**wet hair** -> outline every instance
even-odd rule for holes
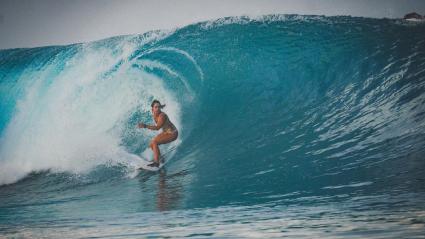
[[[165,104],[163,105],[157,100],[156,99],[152,101],[151,106],[152,108],[157,102],[159,104],[161,109],[165,107],[166,105]]]

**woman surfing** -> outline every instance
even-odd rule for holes
[[[154,154],[154,162],[147,166],[154,167],[159,167],[160,163],[159,158],[160,160],[160,154],[159,145],[169,143],[177,139],[178,135],[178,131],[167,115],[160,110],[166,106],[161,104],[158,100],[155,100],[151,103],[153,118],[156,124],[155,126],[142,123],[139,123],[138,126],[140,128],[147,128],[151,130],[158,130],[162,128],[162,132],[152,139],[150,146]]]

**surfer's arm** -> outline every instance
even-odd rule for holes
[[[141,123],[142,125],[140,126],[145,126],[140,128],[147,128],[151,130],[157,130],[161,129],[165,122],[165,118],[164,114],[162,114],[158,117],[158,121],[156,125],[154,126],[148,125]]]

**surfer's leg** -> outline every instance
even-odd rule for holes
[[[178,133],[177,131],[171,133],[167,132],[163,132],[158,135],[151,141],[150,146],[152,148],[154,155],[154,161],[159,163],[160,154],[159,145],[169,143],[177,139]]]
[[[159,164],[160,149],[159,151],[158,143],[154,140],[156,139],[153,139],[150,144],[150,146],[154,154],[154,162],[158,162]]]

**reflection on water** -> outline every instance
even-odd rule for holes
[[[145,200],[146,198],[142,196],[141,201],[144,209],[148,209],[162,211],[167,211],[176,209],[181,208],[181,206],[183,195],[183,182],[184,176],[187,175],[187,172],[183,170],[183,171],[171,174],[167,172],[167,170],[163,168],[158,173],[152,172],[143,172],[140,178],[140,187],[142,192],[144,196],[148,195],[150,196],[149,200]]]
[[[185,174],[178,173],[170,175],[167,178],[167,173],[165,169],[164,169],[159,172],[158,188],[157,195],[157,209],[160,211],[172,210],[177,208],[181,198],[182,198],[182,183],[177,179],[181,176]]]

